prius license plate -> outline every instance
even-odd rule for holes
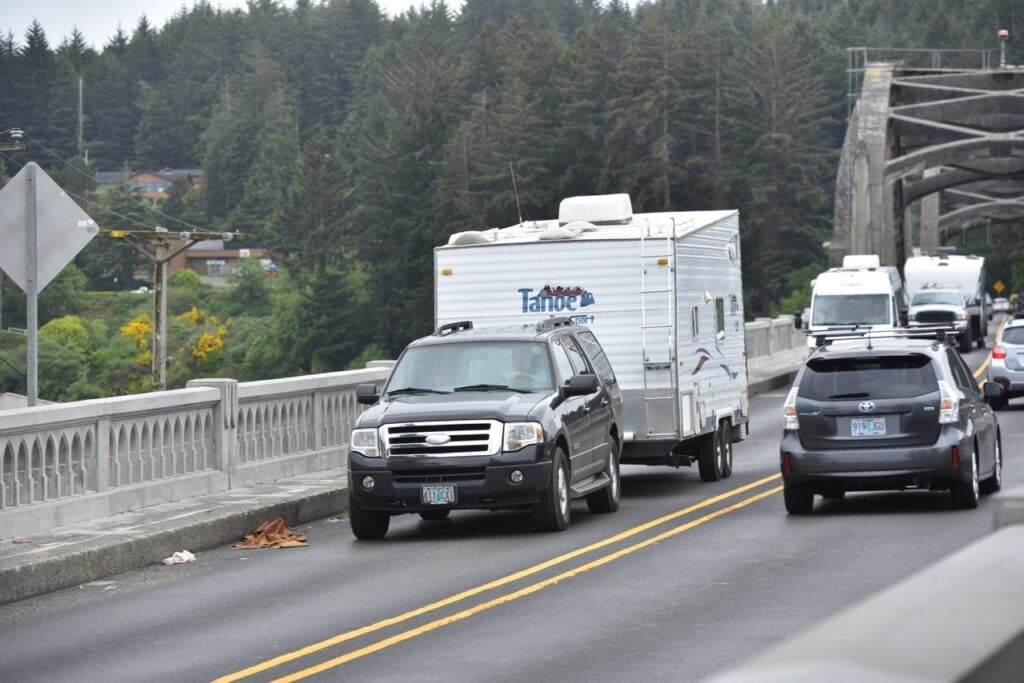
[[[851,435],[855,437],[865,437],[882,436],[886,435],[886,424],[884,418],[856,418],[851,420]]]
[[[455,485],[426,485],[421,487],[421,500],[424,505],[440,505],[453,504],[457,502],[457,491]]]

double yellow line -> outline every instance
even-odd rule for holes
[[[731,490],[538,564],[410,611],[335,636],[216,679],[215,683],[227,683],[249,677],[314,654],[340,644],[410,620],[539,573],[583,555],[603,548],[689,514],[742,494],[779,479],[781,475],[775,474]],[[281,681],[296,681],[322,672],[526,596],[609,563],[782,491],[782,486],[775,486],[693,520],[613,552],[598,557],[584,564],[447,616],[442,617],[315,665],[277,679]]]

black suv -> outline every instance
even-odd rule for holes
[[[571,513],[571,498],[585,497],[591,512],[613,512],[619,507],[619,460],[623,414],[623,396],[604,351],[591,331],[564,318],[549,318],[532,327],[476,328],[468,321],[441,326],[433,335],[411,342],[401,355],[382,393],[373,384],[357,385],[357,401],[373,405],[357,418],[352,435],[348,468],[350,528],[358,539],[382,538],[387,532],[392,514],[415,513],[428,520],[444,519],[452,509],[532,509],[538,529],[556,531],[567,527]]]
[[[980,390],[971,372],[947,339],[945,330],[931,331],[932,339],[918,338],[929,331],[917,330],[887,337],[827,340],[812,352],[798,374],[784,405],[785,422],[780,452],[786,510],[794,515],[811,513],[814,495],[841,499],[847,491],[923,489],[949,490],[954,508],[977,508],[979,493],[1000,490],[1002,461],[1000,427],[988,401],[999,400],[1004,388],[987,381]],[[953,343],[955,330],[947,338]]]

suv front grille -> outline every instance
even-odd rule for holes
[[[916,321],[920,323],[937,324],[946,324],[954,322],[954,313],[950,311],[922,311],[916,314]]]
[[[482,481],[485,477],[485,468],[472,468],[452,470],[444,469],[420,470],[399,470],[393,471],[392,475],[394,483],[420,484],[465,482],[474,481]]]
[[[380,430],[385,449],[385,457],[449,457],[494,455],[499,452],[502,433],[502,424],[494,420],[481,420],[477,421],[458,421],[384,425]]]

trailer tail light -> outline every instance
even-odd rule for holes
[[[951,446],[951,458],[953,467],[959,467],[959,452],[957,446]]]
[[[782,468],[783,474],[788,475],[792,473],[792,457],[790,452],[784,452],[782,460]]]
[[[1007,352],[1005,347],[1001,345],[996,345],[993,349],[991,354],[993,359],[1005,359],[1007,355]]]

